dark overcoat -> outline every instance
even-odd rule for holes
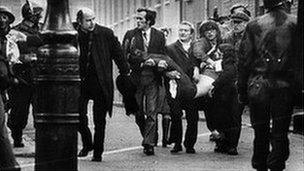
[[[113,81],[113,65],[112,60],[114,60],[119,69],[119,73],[123,75],[129,73],[129,68],[126,60],[123,55],[121,46],[117,38],[111,29],[96,24],[96,25],[93,31],[91,53],[94,62],[97,75],[100,86],[102,88],[102,92],[106,100],[107,112],[108,110],[111,117],[112,111],[114,88]],[[79,60],[80,68],[80,77],[82,78],[86,77],[87,71],[86,64],[87,66],[87,57],[88,51],[86,43],[88,38],[86,33],[79,29],[78,31],[79,35],[78,39],[80,48],[80,56]]]
[[[269,78],[276,80],[281,80],[287,82],[290,86],[294,86],[295,80],[295,68],[299,61],[296,60],[296,31],[297,21],[295,16],[287,13],[282,10],[276,10],[259,17],[258,17],[247,24],[244,35],[241,42],[239,51],[238,74],[239,74],[238,81],[238,89],[242,99],[242,101],[247,102],[247,90],[248,86],[257,75],[261,75],[268,79]],[[275,85],[281,88],[281,85]]]

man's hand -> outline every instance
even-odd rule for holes
[[[144,62],[143,65],[147,66],[151,66],[151,67],[156,65],[155,61],[152,59],[150,58]]]
[[[8,36],[11,40],[15,42],[22,41],[27,41],[27,36],[23,33],[19,31],[13,29],[9,32]]]
[[[211,99],[213,97],[214,91],[214,86],[212,85],[208,92],[208,95]]]
[[[193,80],[196,82],[198,82],[200,78],[199,73],[199,68],[198,67],[194,67],[193,74]]]
[[[158,69],[158,71],[163,71],[167,69],[168,65],[166,61],[164,60],[160,60],[157,65]]]
[[[166,72],[166,76],[171,79],[180,79],[180,75],[181,75],[178,71],[174,70],[175,71]]]

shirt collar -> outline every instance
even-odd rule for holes
[[[151,33],[151,28],[149,28],[145,31],[142,31],[142,33],[146,33],[147,38],[149,38]]]
[[[186,52],[187,51],[188,51],[190,47],[191,43],[191,39],[189,42],[182,42],[180,39],[179,41]]]

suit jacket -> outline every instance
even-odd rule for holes
[[[148,55],[137,54],[138,51],[143,52],[144,50],[144,44],[141,29],[140,31],[137,27],[135,29],[127,31],[127,32],[124,37],[123,42],[123,46],[125,55],[128,60],[129,63],[132,70],[132,71],[131,75],[135,84],[135,85],[139,85],[143,83],[144,82],[148,82],[152,80],[150,79],[158,79],[160,78],[159,73],[158,75],[156,71],[150,69],[144,68],[141,67],[142,62],[143,62],[147,59],[144,57]],[[165,54],[165,46],[166,42],[164,34],[160,31],[154,28],[151,28],[151,31],[149,45],[147,51],[148,54],[154,53],[155,54]]]
[[[179,66],[180,66],[185,73],[191,78],[192,78],[193,74],[193,69],[196,64],[196,59],[192,56],[190,55],[189,51],[185,51],[180,41],[177,41],[167,46],[167,50],[166,52],[169,57]]]
[[[106,99],[107,110],[111,116],[113,101],[113,93],[114,95],[113,86],[113,73],[112,60],[114,60],[119,70],[120,74],[127,74],[129,71],[129,67],[126,60],[123,55],[122,49],[118,40],[114,35],[113,31],[110,29],[96,24],[95,29],[90,33],[93,34],[92,39],[91,55],[94,62],[98,80],[100,85],[102,89],[102,93],[103,93]],[[78,40],[80,49],[80,57],[79,61],[80,67],[80,76],[82,79],[86,76],[87,72],[87,64],[88,60],[87,57],[88,51],[87,47],[88,37],[88,33],[84,33],[81,29],[78,29],[79,36]]]

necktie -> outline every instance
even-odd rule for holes
[[[144,47],[145,52],[147,52],[148,48],[148,41],[146,32],[143,32],[143,35]]]

